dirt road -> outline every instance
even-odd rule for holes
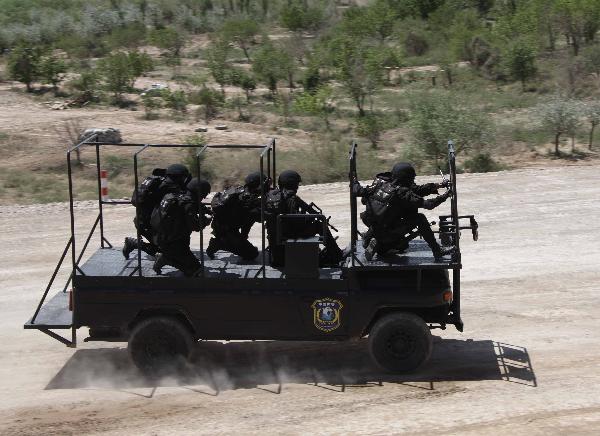
[[[83,343],[75,351],[38,332],[22,330],[22,324],[30,317],[67,238],[68,218],[64,205],[0,207],[0,314],[0,433],[57,435],[91,433],[118,434],[386,434],[403,432],[433,434],[597,434],[600,424],[600,343],[598,339],[600,283],[600,233],[597,225],[600,214],[600,166],[525,170],[459,177],[461,211],[476,213],[482,233],[478,243],[464,241],[463,332],[435,330],[437,338],[432,361],[418,373],[402,377],[386,375],[373,368],[366,357],[363,344],[219,343],[202,345],[200,355],[212,355],[210,362],[199,360],[196,377],[184,380],[164,380],[156,387],[141,378],[129,362],[123,344]],[[301,188],[306,198],[318,201],[345,235],[348,231],[347,195],[344,183]],[[125,207],[109,212],[108,236],[116,244],[131,230],[131,210]],[[89,226],[95,210],[83,203],[78,209],[82,222]]]

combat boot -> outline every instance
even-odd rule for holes
[[[155,261],[153,265],[153,269],[157,275],[161,275],[162,273],[162,266],[163,268],[167,264],[165,256],[162,254],[158,254]]]
[[[137,242],[136,238],[126,237],[124,241],[122,252],[125,259],[129,259],[129,256],[132,251],[137,248]]]
[[[443,248],[438,245],[438,246],[432,249],[433,254],[436,261],[441,260],[442,260],[443,257],[454,253],[455,249],[455,247],[443,247]]]
[[[377,242],[375,238],[371,238],[371,239],[366,249],[364,254],[367,261],[371,261],[375,255]]]
[[[373,232],[370,227],[367,231],[362,234],[362,242],[363,248],[367,248],[370,242],[373,237]]]
[[[206,252],[207,256],[212,260],[214,260],[216,252],[217,252],[219,248],[218,245],[216,238],[211,238],[207,247]]]

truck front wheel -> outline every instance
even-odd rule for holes
[[[422,318],[411,313],[402,312],[386,315],[377,321],[371,330],[369,336],[369,348],[370,354],[375,363],[383,369],[392,372],[408,372],[416,369],[428,360],[432,351],[432,338],[429,328]]]
[[[128,344],[128,349],[133,362],[147,377],[158,377],[180,371],[190,357],[194,346],[194,339],[189,330],[180,322],[173,318],[157,316],[140,321],[132,330]]]

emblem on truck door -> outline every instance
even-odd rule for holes
[[[314,324],[316,328],[325,332],[330,332],[338,328],[341,323],[341,309],[343,308],[343,304],[338,300],[327,298],[322,298],[314,301],[311,306],[314,314]]]

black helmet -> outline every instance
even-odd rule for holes
[[[279,176],[278,181],[278,185],[282,188],[294,190],[297,190],[299,185],[301,181],[301,176],[296,171],[292,170],[284,170]]]
[[[165,174],[172,180],[182,187],[182,188],[186,186],[189,181],[190,181],[191,177],[190,173],[187,167],[181,164],[173,164],[166,168]]]
[[[395,181],[402,185],[410,185],[413,183],[416,176],[416,173],[413,167],[410,163],[401,162],[394,165],[392,172],[392,176]]]
[[[187,184],[187,188],[196,200],[199,196],[202,200],[209,194],[211,190],[211,186],[209,182],[202,179],[194,178]]]
[[[190,173],[188,169],[185,165],[181,164],[173,164],[168,167],[167,168],[165,173],[169,176],[182,176],[187,177],[191,174]]]
[[[245,179],[245,186],[252,190],[260,189],[261,173],[260,171],[256,171],[247,175]],[[265,190],[268,190],[270,182],[269,178],[263,174],[262,177],[263,183],[265,187]]]

